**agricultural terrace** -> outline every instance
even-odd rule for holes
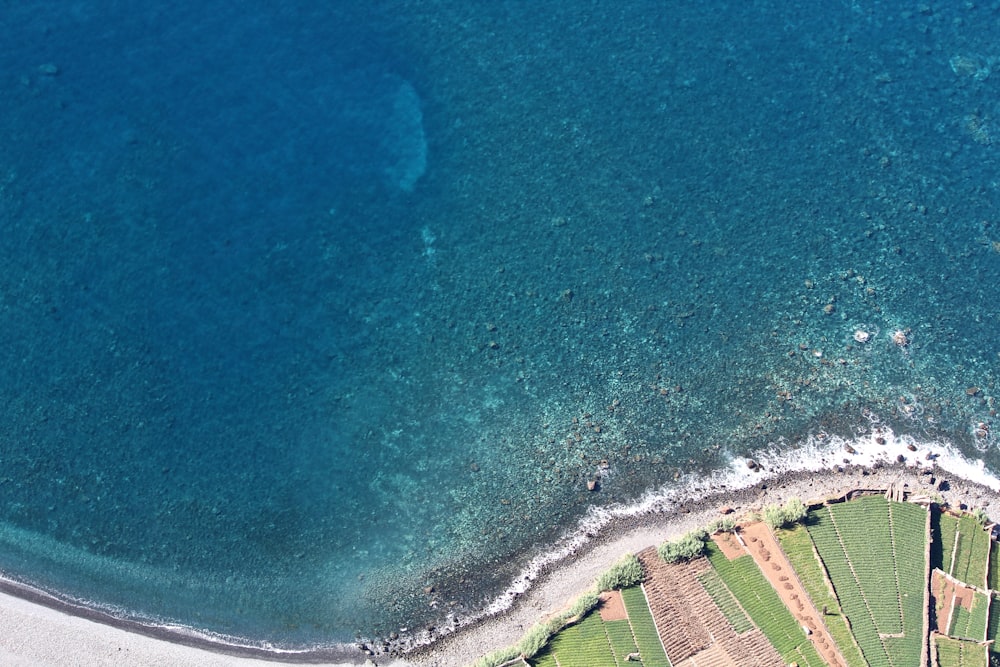
[[[940,570],[932,572],[931,583],[932,596],[935,602],[934,608],[937,632],[952,637],[982,642],[986,641],[990,608],[990,598],[988,594],[945,574]]]
[[[867,667],[868,665],[856,642],[827,576],[811,538],[806,528],[800,524],[789,528],[776,531],[781,547],[817,609],[823,610],[823,621],[848,667]]]
[[[854,501],[826,506],[810,512],[807,527],[859,646],[868,664],[875,666],[908,667],[922,664],[924,646],[928,573],[928,512],[918,505],[888,501],[883,496],[865,496]],[[886,546],[880,549],[872,548],[873,544]]]
[[[961,640],[935,635],[932,641],[935,667],[988,667],[989,663],[986,646],[980,643]]]
[[[707,560],[700,558],[673,564],[664,562],[655,549],[650,548],[638,554],[646,575],[643,587],[669,660],[676,667],[692,665],[784,665],[782,658],[759,629],[752,624],[745,611]]]
[[[933,564],[958,580],[979,588],[986,588],[988,575],[987,569],[991,548],[990,536],[976,518],[967,514],[957,516],[949,512],[934,512],[936,546],[940,544],[940,561]],[[935,556],[938,550],[934,548]]]
[[[1000,544],[996,541],[991,541],[988,569],[987,585],[990,590],[996,590],[1000,589]]]
[[[707,555],[712,566],[754,623],[759,627],[780,655],[785,664],[795,663],[802,667],[814,665],[818,667],[826,664],[819,656],[809,639],[790,611],[782,602],[774,588],[767,581],[751,555],[747,554],[730,560],[713,541],[706,545]]]
[[[997,548],[977,517],[927,510],[921,505],[874,495],[813,507],[801,523],[772,530],[754,521],[708,538],[703,530],[682,537],[683,554],[669,563],[663,560],[669,549],[648,547],[633,559],[642,584],[602,594],[603,605],[558,631],[534,656],[526,653],[512,662],[482,663],[492,665],[528,664],[534,667],[748,667],[833,665],[837,667],[986,667],[1000,662],[993,648],[1000,626],[1000,598],[993,588],[998,580]],[[932,561],[947,568],[930,568]]]

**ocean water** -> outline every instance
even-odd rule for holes
[[[801,462],[817,438],[865,438],[876,421],[917,442],[941,442],[989,472],[1000,471],[996,413],[1000,255],[1000,4],[835,1],[818,6],[776,2],[378,2],[177,2],[151,9],[111,0],[52,3],[0,2],[0,389],[0,571],[9,578],[145,623],[175,625],[249,644],[299,649],[445,626],[490,605],[537,554],[585,518],[753,458]]]

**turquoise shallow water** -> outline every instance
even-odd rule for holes
[[[847,435],[866,429],[870,410],[901,432],[946,439],[997,471],[994,400],[998,367],[996,284],[1000,271],[997,166],[1000,11],[988,6],[855,2],[808,9],[764,2],[665,7],[660,3],[379,3],[377,10],[345,9],[347,3],[202,3],[151,10],[87,0],[69,4],[19,2],[0,13],[0,231],[0,383],[6,396],[0,428],[0,568],[7,575],[123,614],[283,646],[322,645],[437,623],[446,613],[469,614],[507,585],[525,559],[594,507],[627,502],[683,473],[715,469],[750,451],[787,447],[818,430]]]

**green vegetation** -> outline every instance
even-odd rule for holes
[[[999,648],[996,643],[1000,629],[1000,597],[993,593],[991,600],[987,630],[987,640],[992,640],[995,642],[991,646],[991,659],[1000,665],[1000,653],[998,653]]]
[[[521,653],[517,648],[512,646],[499,649],[481,657],[472,664],[471,667],[497,667],[518,657]]]
[[[854,637],[828,581],[809,534],[804,526],[796,526],[791,529],[778,531],[777,536],[782,548],[799,577],[807,593],[816,607],[823,615],[822,619],[849,667],[867,667],[867,663],[854,639]]]
[[[707,530],[695,530],[674,541],[665,542],[658,547],[657,552],[666,563],[676,563],[693,559],[703,554],[708,536]]]
[[[616,660],[608,636],[599,614],[591,613],[579,622],[567,627],[554,636],[539,654],[537,664],[546,664],[551,655],[560,667],[593,667],[597,665],[616,665]]]
[[[892,563],[897,575],[903,622],[904,638],[887,638],[885,642],[889,655],[896,665],[918,664],[923,643],[922,639],[925,617],[924,601],[929,573],[926,555],[927,545],[927,511],[916,504],[892,502],[888,503],[893,538],[891,544]]]
[[[987,577],[987,562],[991,545],[988,534],[974,517],[968,515],[964,515],[958,519],[957,525],[958,537],[956,544],[951,574],[959,580],[979,588],[985,588]]]
[[[947,634],[955,638],[963,638],[978,641],[985,641],[987,633],[988,617],[988,599],[984,593],[976,592],[973,597],[972,609],[968,610],[960,606],[956,606],[952,616],[951,626],[948,630]]]
[[[643,590],[639,587],[630,587],[621,591],[642,663],[646,667],[671,667],[665,653],[654,622]]]
[[[762,520],[773,530],[792,525],[801,521],[807,517],[807,509],[803,502],[798,498],[791,498],[782,506],[774,505],[770,505],[764,508],[762,512]]]
[[[750,555],[742,556],[731,561],[722,553],[714,543],[708,543],[707,554],[713,567],[727,587],[776,649],[786,663],[796,663],[803,667],[810,665],[820,666],[824,664],[809,639],[763,575]]]
[[[516,646],[519,655],[526,656],[532,656],[539,652],[546,644],[552,636],[552,628],[547,624],[536,624],[523,636]]]
[[[934,564],[948,574],[952,574],[952,568],[953,557],[958,529],[958,518],[946,513],[940,512],[936,518],[936,532],[941,548],[941,561]]]
[[[736,522],[734,518],[728,517],[722,517],[710,524],[707,530],[708,534],[711,534],[723,532],[732,532],[736,526]]]
[[[529,629],[515,645],[499,649],[482,657],[472,664],[472,667],[497,667],[520,656],[529,659],[546,646],[552,637],[560,633],[567,625],[583,619],[587,614],[597,606],[599,602],[598,593],[592,590],[579,596],[568,610],[550,619],[546,622],[536,624]]]
[[[569,619],[581,618],[599,605],[599,594],[594,591],[588,591],[577,598],[573,605],[569,608],[568,615]]]
[[[923,623],[923,597],[927,579],[925,558],[926,534],[926,512],[918,506],[904,503],[890,503],[881,496],[869,496],[851,502],[834,505],[811,513],[809,533],[826,568],[842,608],[849,620],[857,642],[869,664],[901,666],[919,664]],[[870,548],[873,542],[888,547],[877,550]],[[880,638],[879,633],[903,635]]]
[[[1000,585],[1000,543],[991,540],[989,563],[989,570],[987,580],[989,590],[997,590]]]
[[[940,667],[987,667],[988,663],[986,647],[977,643],[939,636],[934,639],[934,649],[936,656],[936,664]]]
[[[908,667],[919,663],[924,640],[925,598],[929,574],[927,528],[930,523],[935,540],[930,559],[957,578],[981,588],[987,583],[994,587],[1000,577],[1000,549],[983,529],[980,516],[930,513],[917,504],[891,502],[880,496],[867,496],[808,512],[803,523],[804,505],[798,500],[764,509],[765,519],[787,527],[774,530],[781,547],[849,667]],[[536,667],[610,666],[670,667],[643,589],[636,585],[644,576],[642,565],[633,554],[622,558],[598,578],[595,588],[580,596],[568,611],[530,629],[517,644],[480,659],[473,667],[493,667],[523,657]],[[658,552],[666,561],[679,562],[706,555],[712,567],[696,578],[738,636],[758,627],[786,663],[806,667],[824,664],[813,644],[749,554],[730,561],[702,529],[660,546]],[[1000,667],[1000,656],[981,642],[995,640],[1000,629],[1000,599],[976,590],[970,609],[955,607],[945,634],[931,640],[931,662],[939,667]],[[591,611],[598,605],[598,591],[620,589],[629,619],[606,621]],[[938,622],[945,623],[947,610],[939,609]],[[713,531],[733,526],[716,522],[711,527]],[[637,652],[642,663],[626,659]]]
[[[638,651],[633,634],[631,626],[628,620],[617,620],[615,621],[605,621],[604,626],[618,667],[631,667],[637,663],[626,661],[629,655]]]
[[[720,609],[735,632],[741,634],[750,630],[755,627],[729,590],[720,578],[717,572],[713,570],[708,570],[697,578],[716,605]]]
[[[643,569],[637,557],[633,554],[627,554],[597,579],[596,588],[601,591],[616,590],[633,586],[641,582],[643,578]]]

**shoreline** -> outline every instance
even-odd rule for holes
[[[751,468],[743,458],[707,477],[691,477],[670,490],[649,494],[631,506],[595,511],[529,563],[502,594],[476,616],[454,619],[447,631],[422,632],[391,643],[365,644],[377,648],[369,657],[354,644],[304,651],[278,650],[226,642],[186,628],[149,625],[120,618],[10,580],[0,580],[0,623],[13,630],[0,639],[0,656],[9,664],[66,664],[66,658],[95,665],[121,664],[124,650],[137,664],[244,665],[287,663],[338,665],[362,665],[368,657],[378,665],[429,667],[464,665],[492,651],[513,644],[535,623],[567,606],[621,555],[636,552],[711,523],[725,506],[739,516],[796,495],[806,502],[843,494],[848,490],[903,485],[913,493],[937,494],[954,507],[983,508],[992,518],[1000,518],[1000,480],[944,443],[919,443],[908,437],[898,438],[885,428],[849,441],[828,437],[780,455],[762,452]]]
[[[422,667],[445,667],[451,665],[466,665],[489,652],[513,644],[535,623],[563,609],[588,588],[605,569],[627,552],[635,553],[644,548],[678,537],[691,530],[703,527],[721,516],[720,509],[727,506],[738,516],[796,496],[808,503],[842,495],[853,490],[880,490],[892,485],[902,486],[913,494],[938,494],[951,506],[983,507],[991,517],[1000,515],[1000,494],[987,486],[954,475],[937,466],[918,468],[893,463],[846,468],[840,473],[830,475],[812,471],[790,472],[773,478],[766,483],[732,493],[724,491],[705,498],[686,514],[662,517],[648,525],[626,528],[623,532],[595,542],[579,556],[543,575],[532,588],[504,613],[478,622],[406,656],[410,664]],[[946,491],[938,488],[942,481],[947,482]]]

